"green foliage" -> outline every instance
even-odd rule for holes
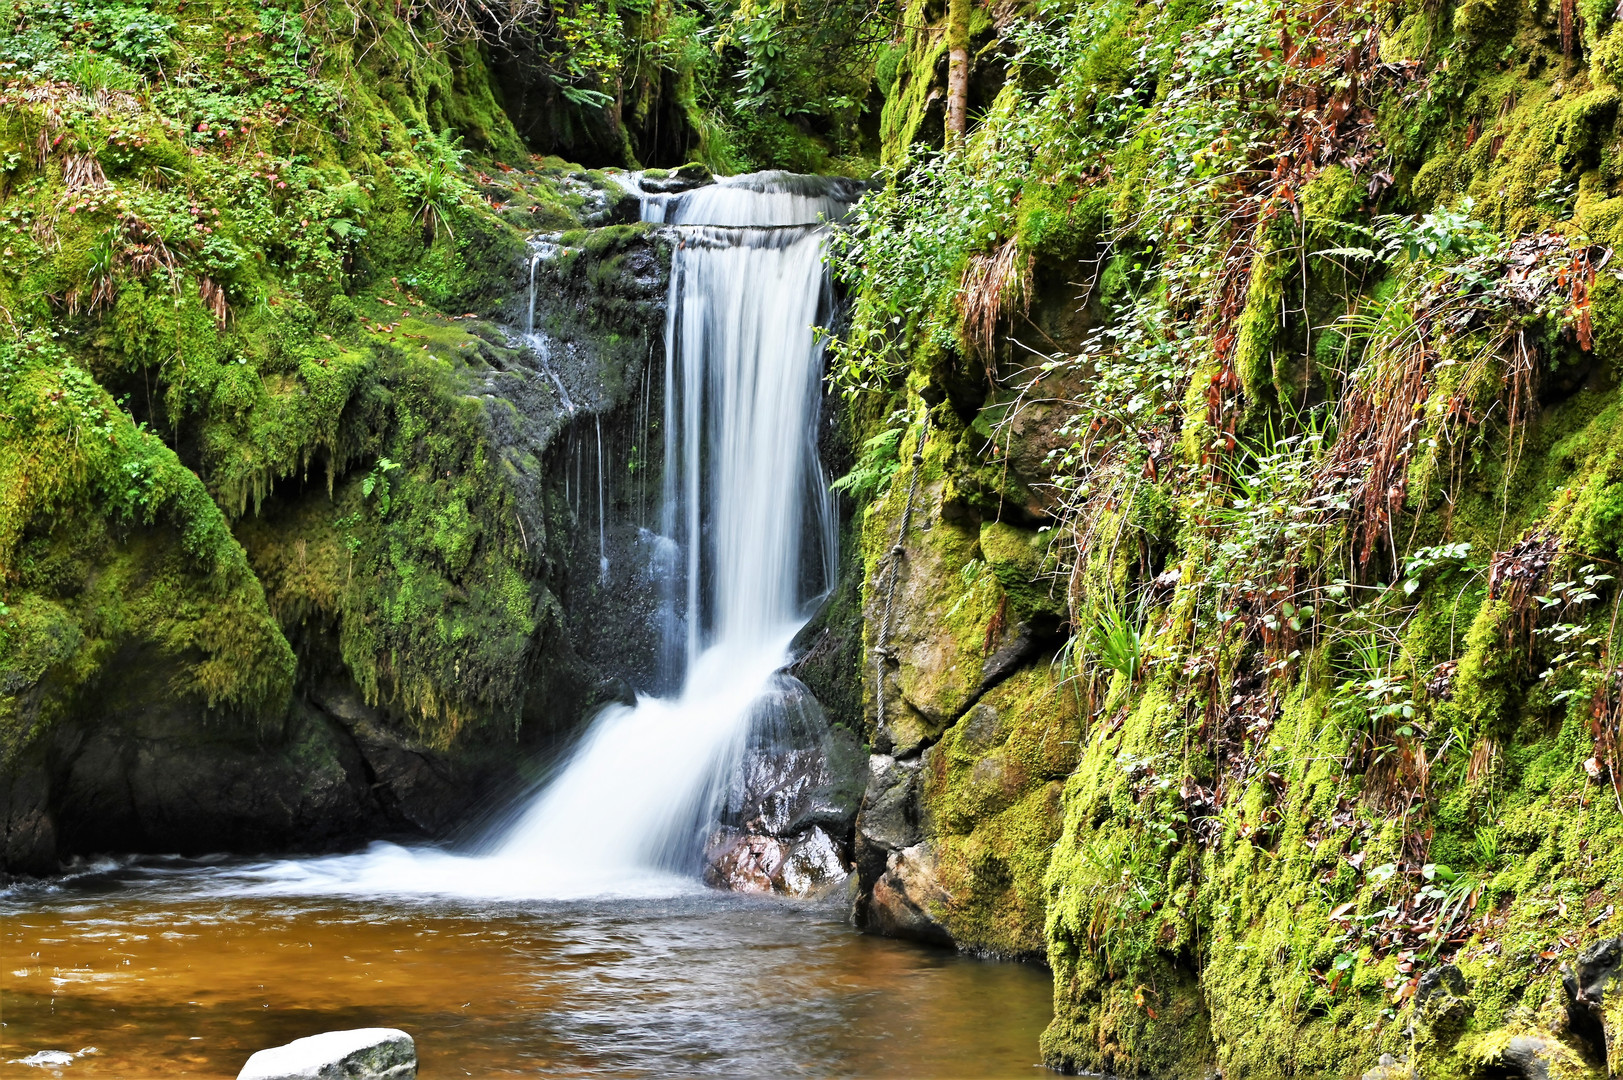
[[[0,482],[7,495],[0,503],[0,584],[12,613],[0,625],[0,754],[8,754],[73,704],[76,695],[93,685],[100,665],[121,651],[150,649],[174,666],[173,693],[236,717],[275,719],[285,703],[293,678],[293,655],[266,606],[264,594],[219,511],[196,477],[154,433],[131,420],[65,349],[43,333],[0,344]]]
[[[0,30],[6,101],[0,133],[0,378],[7,379],[0,454],[9,492],[0,510],[0,598],[13,615],[4,652],[22,658],[3,678],[5,739],[21,739],[85,704],[106,663],[140,652],[173,676],[177,698],[237,715],[276,717],[294,677],[293,644],[338,658],[371,697],[426,738],[447,743],[465,728],[512,732],[542,630],[554,619],[497,465],[487,458],[487,418],[461,381],[489,346],[450,316],[494,312],[508,297],[521,240],[476,190],[498,166],[466,147],[516,146],[510,197],[571,225],[582,198],[530,160],[491,96],[485,63],[430,26],[383,7],[217,7],[206,16],[168,3],[24,3]],[[341,507],[326,506],[294,540],[254,515],[325,503],[330,493]],[[332,549],[326,578],[303,555]]]
[[[1088,627],[1086,640],[1089,652],[1105,667],[1122,675],[1129,685],[1136,679],[1141,669],[1143,643],[1141,633],[1128,614],[1118,607],[1112,606],[1098,611],[1092,624]]]
[[[900,466],[898,449],[906,428],[898,426],[887,429],[863,442],[859,457],[850,472],[834,481],[829,490],[846,493],[860,501],[874,497],[887,489],[891,479]]]
[[[155,75],[172,56],[177,20],[140,3],[101,3],[78,0],[43,0],[20,5],[16,14],[21,17],[23,29],[0,38],[0,54],[35,77],[49,76],[64,77],[88,90],[133,88],[127,80],[131,74]]]

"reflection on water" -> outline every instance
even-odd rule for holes
[[[813,907],[713,893],[640,900],[504,903],[252,896],[220,886],[240,877],[240,868],[148,863],[0,896],[0,1076],[233,1077],[251,1051],[324,1030],[373,1025],[402,1027],[417,1038],[423,1078],[529,1075],[580,1076],[1035,1077],[1038,1033],[1050,1017],[1049,977],[1040,967],[982,962],[854,933],[835,907]],[[49,1050],[78,1053],[70,1064],[23,1065],[19,1059]]]

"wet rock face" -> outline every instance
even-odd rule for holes
[[[684,192],[713,182],[714,178],[708,168],[698,163],[690,163],[673,170],[651,169],[644,171],[637,180],[643,191],[654,194],[674,194]]]
[[[674,561],[661,535],[664,386],[664,328],[672,240],[667,230],[641,225],[615,225],[590,231],[541,237],[533,244],[533,335],[520,336],[530,398],[492,411],[513,413],[515,434],[503,448],[516,473],[532,474],[560,553],[556,591],[567,622],[570,647],[590,666],[643,692],[666,693],[676,688],[660,647],[666,629],[659,607],[662,590],[670,589]],[[528,300],[515,308],[514,325],[522,330],[531,316]]]
[[[853,825],[861,798],[863,757],[854,737],[846,729],[830,726],[816,700],[800,681],[784,673],[771,693],[759,703],[748,744],[732,775],[721,818],[706,845],[705,878],[713,886],[749,892],[807,896],[842,881],[849,871]]]
[[[1595,1062],[1612,1065],[1614,1074],[1623,1063],[1623,993],[1616,984],[1623,981],[1623,937],[1600,940],[1580,952],[1574,965],[1563,972],[1562,984],[1567,998],[1566,1010],[1569,1029],[1574,1037],[1582,1043],[1587,1055]]]
[[[705,881],[712,886],[733,891],[807,896],[843,880],[848,872],[842,846],[819,825],[787,839],[724,827],[713,834],[707,847]]]
[[[401,735],[345,681],[328,681],[310,689],[309,698],[295,705],[278,730],[247,732],[214,721],[167,695],[160,665],[150,665],[144,677],[135,664],[118,699],[107,699],[94,724],[63,723],[0,774],[0,867],[34,876],[55,873],[64,858],[110,852],[199,854],[337,850],[379,836],[420,839],[448,837],[476,816],[485,803],[522,787],[511,749],[435,752]]]
[[[1046,859],[1060,832],[1062,780],[1074,767],[1076,738],[1073,696],[1055,690],[1047,669],[1025,667],[990,690],[930,746],[914,756],[876,755],[870,759],[870,777],[859,822],[854,855],[860,886],[855,915],[860,926],[879,933],[938,941],[947,934],[958,947],[981,954],[1030,958],[1043,954]]]

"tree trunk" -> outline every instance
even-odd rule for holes
[[[969,28],[971,0],[948,0],[947,25],[947,37],[949,61],[945,129],[945,141],[949,148],[962,146],[967,129],[967,107],[969,64]]]

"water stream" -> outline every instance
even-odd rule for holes
[[[257,872],[261,891],[286,895],[411,895],[510,900],[671,895],[695,889],[699,860],[754,725],[776,724],[777,674],[813,600],[833,583],[834,526],[815,444],[823,358],[815,326],[826,309],[825,222],[849,205],[819,179],[757,173],[661,200],[663,213],[679,229],[666,318],[664,534],[683,554],[681,571],[666,577],[666,654],[681,658],[681,692],[670,698],[643,696],[634,706],[612,705],[598,714],[551,781],[469,854],[380,844],[358,855],[273,863]],[[598,428],[599,572],[607,573],[600,429]]]
[[[528,288],[527,320],[524,338],[534,353],[540,366],[558,393],[561,404],[569,414],[574,414],[577,408],[551,364],[551,339],[536,329],[537,286],[536,279],[536,268],[546,255],[546,248],[552,245],[534,245],[531,250],[528,266],[529,273]]]
[[[1047,972],[1027,965],[990,963],[855,933],[840,910],[710,892],[651,899],[507,903],[424,899],[263,897],[245,867],[159,862],[87,876],[43,892],[0,893],[0,1078],[232,1078],[252,1051],[324,1030],[376,1025],[404,1027],[417,1042],[422,1080],[474,1077],[1032,1077],[1051,992]],[[33,1067],[17,1062],[49,1050],[72,1056],[68,1065]]]

